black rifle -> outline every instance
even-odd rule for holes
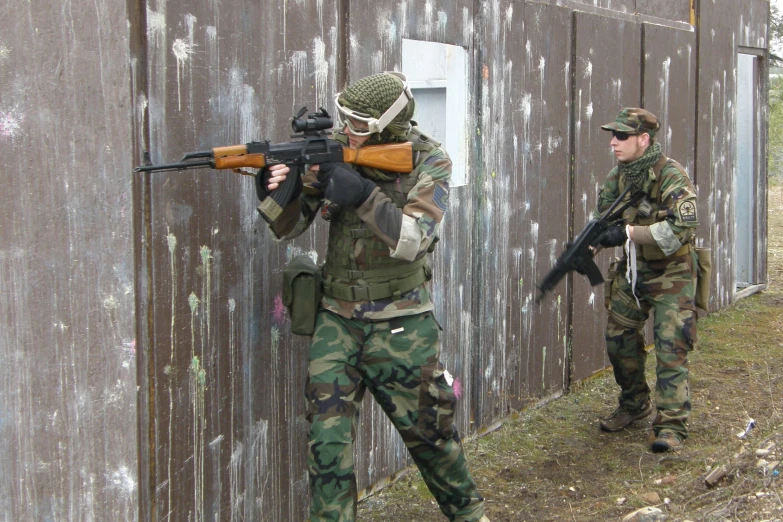
[[[259,205],[259,211],[267,221],[272,222],[281,214],[282,210],[290,201],[297,188],[299,174],[305,165],[312,165],[328,162],[345,162],[367,167],[407,174],[413,170],[413,148],[410,142],[370,146],[355,149],[351,149],[328,137],[326,131],[332,128],[333,124],[331,117],[324,108],[305,117],[308,108],[303,107],[291,121],[294,141],[272,144],[269,140],[214,148],[210,150],[187,153],[177,164],[150,165],[149,156],[145,151],[145,164],[135,168],[134,172],[174,171],[199,168],[230,169],[239,174],[257,175],[241,169],[246,167],[260,169],[273,164],[287,164],[293,173]]]
[[[600,235],[611,226],[615,226],[621,219],[623,211],[637,202],[644,196],[644,192],[638,191],[632,195],[628,202],[620,206],[620,203],[633,188],[630,184],[603,214],[596,220],[591,220],[574,240],[567,247],[557,260],[554,266],[538,286],[540,292],[536,300],[537,304],[559,283],[561,279],[571,271],[575,271],[588,277],[591,286],[595,286],[605,281],[600,270],[593,260]]]

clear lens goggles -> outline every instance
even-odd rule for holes
[[[397,77],[403,81],[403,90],[397,100],[377,119],[363,113],[357,112],[342,106],[339,101],[340,92],[336,95],[335,100],[336,112],[339,128],[343,129],[347,126],[352,134],[356,136],[368,136],[372,134],[382,132],[386,127],[405,107],[413,96],[407,83],[407,79],[404,74],[397,72],[386,72],[383,74],[389,74]]]

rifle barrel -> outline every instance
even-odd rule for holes
[[[176,163],[159,165],[145,165],[139,166],[134,169],[134,172],[155,172],[164,171],[183,170],[201,168],[211,168],[214,162],[207,160],[202,161],[185,161]]]
[[[213,150],[207,150],[205,151],[198,151],[194,152],[186,153],[180,161],[180,162],[184,162],[190,159],[203,158],[213,158]]]

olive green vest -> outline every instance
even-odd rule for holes
[[[401,294],[414,289],[432,277],[426,254],[412,262],[391,257],[390,247],[374,233],[358,215],[354,207],[345,207],[330,224],[326,260],[323,269],[324,295],[348,301],[376,300],[391,297],[399,298]],[[414,155],[414,170],[409,175],[379,170],[376,175],[367,171],[367,177],[373,179],[382,192],[401,210],[407,202],[407,195],[417,183],[418,167],[423,164],[427,157],[440,146],[438,142],[427,136],[414,126],[409,133],[408,140],[413,143]],[[356,258],[356,251],[364,250],[363,264],[365,269],[360,270]],[[356,242],[364,242],[363,248],[357,248]]]

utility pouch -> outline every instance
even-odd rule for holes
[[[322,293],[321,288],[321,274],[320,270],[308,255],[300,255],[290,261],[284,270],[283,303],[287,308],[291,324],[291,332],[299,335],[310,336],[314,334],[315,324]]]
[[[698,268],[697,273],[697,279],[695,301],[696,306],[706,311],[709,311],[709,306],[710,288],[712,268],[711,263],[711,248],[695,248],[697,259]]]
[[[647,261],[659,261],[667,258],[666,254],[664,254],[660,247],[656,244],[654,245],[640,245],[641,255],[642,258]]]
[[[620,260],[616,258],[610,264],[604,284],[604,304],[607,311],[610,307],[612,295],[612,285],[618,273],[618,268]]]

